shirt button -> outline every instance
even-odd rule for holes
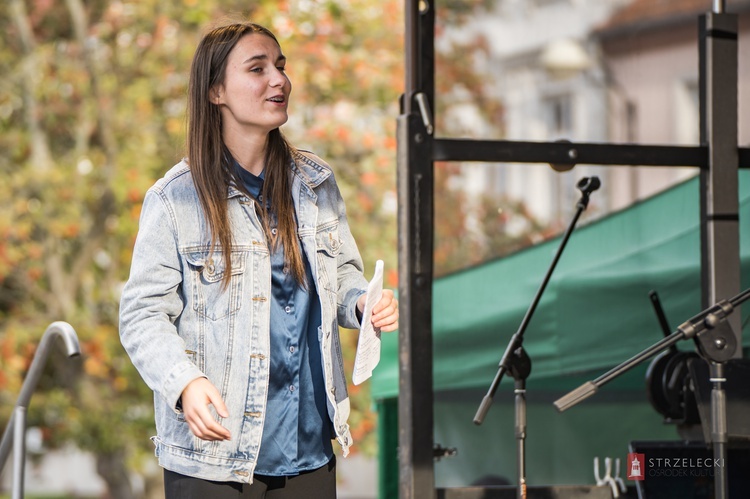
[[[289,390],[293,392],[294,390],[295,392],[295,388],[294,385],[290,385]]]
[[[290,346],[289,349],[290,352],[293,353],[295,352],[295,348],[294,346]]]
[[[286,313],[291,313],[292,309],[290,306],[286,306],[284,310],[285,310]]]

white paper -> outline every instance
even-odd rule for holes
[[[383,269],[384,265],[382,260],[377,260],[375,267],[374,275],[367,288],[367,295],[363,313],[354,365],[352,380],[354,385],[358,385],[368,379],[379,362],[381,346],[380,336],[381,330],[372,326],[372,310],[381,298],[383,287]]]

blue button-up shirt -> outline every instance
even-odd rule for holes
[[[318,330],[321,324],[321,313],[319,300],[309,263],[305,257],[306,287],[300,286],[285,266],[284,249],[280,244],[271,254],[272,284],[272,296],[270,314],[270,376],[266,415],[256,473],[275,476],[290,475],[321,467],[333,456],[331,424],[327,411],[324,380]],[[256,176],[235,165],[247,191],[260,202],[268,202],[262,199],[263,174]],[[271,224],[272,233],[276,230],[275,220]]]

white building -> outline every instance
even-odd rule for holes
[[[673,145],[699,145],[698,84],[698,16],[711,10],[713,2],[706,0],[499,0],[490,13],[475,21],[475,27],[488,38],[490,49],[490,67],[497,97],[504,104],[503,137],[477,137],[520,141],[554,141],[564,139],[576,142],[625,143]],[[466,166],[466,189],[478,191],[485,190],[524,201],[534,216],[547,223],[566,224],[580,194],[574,187],[582,176],[597,175],[602,179],[601,191],[592,196],[590,212],[600,215],[624,207],[697,173],[696,168],[580,166],[563,173],[554,172],[548,165],[511,164],[502,166],[472,165]],[[726,2],[726,12],[740,14],[739,59],[740,144],[750,143],[750,70],[746,61],[750,60],[750,1],[730,0]]]

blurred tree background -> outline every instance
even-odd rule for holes
[[[332,163],[347,203],[350,221],[370,276],[376,259],[385,260],[387,286],[397,288],[396,150],[395,129],[399,97],[403,90],[403,0],[156,0],[5,0],[0,10],[0,220],[0,423],[4,429],[43,330],[54,320],[71,322],[81,341],[82,357],[73,363],[54,355],[30,406],[28,424],[41,428],[46,450],[70,444],[92,453],[112,499],[135,498],[131,474],[143,475],[146,493],[160,490],[161,472],[154,468],[153,448],[148,437],[154,434],[151,395],[120,346],[117,327],[120,288],[127,278],[142,200],[149,186],[183,156],[187,75],[194,48],[205,28],[228,17],[250,19],[273,29],[289,59],[288,73],[294,85],[286,134],[296,146],[312,150]],[[436,273],[443,274],[501,255],[542,230],[533,222],[520,238],[498,240],[509,215],[524,216],[523,207],[490,199],[469,200],[453,185],[461,169],[440,164],[437,181]],[[439,51],[439,92],[447,94],[439,113],[449,115],[450,106],[471,104],[482,110],[489,126],[498,126],[503,107],[492,101],[478,61],[466,54],[487,52],[483,39],[444,42]],[[368,385],[351,387],[353,411],[351,421],[357,451],[372,455],[377,451]],[[488,0],[451,0],[438,30],[449,24],[460,25],[467,13],[487,7]],[[342,330],[348,373],[351,369],[357,334]],[[438,122],[438,129],[451,131],[450,123]],[[474,229],[466,230],[467,217],[474,219]]]

